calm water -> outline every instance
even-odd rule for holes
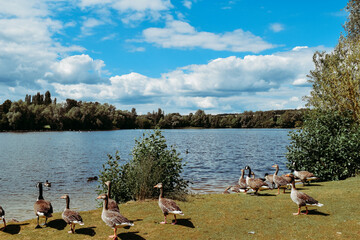
[[[59,197],[66,193],[70,194],[71,202],[71,207],[80,211],[97,208],[95,188],[96,190],[97,182],[87,182],[88,177],[98,175],[107,159],[107,154],[114,155],[118,149],[122,159],[130,159],[129,155],[134,146],[134,140],[142,136],[143,130],[121,130],[119,131],[89,132],[46,132],[24,133],[0,133],[0,164],[1,168],[0,177],[0,204],[6,211],[7,218],[21,220],[34,218],[33,206],[38,194],[36,182],[48,180],[53,184],[51,188],[44,187],[44,198],[51,201],[55,212],[62,211],[65,206],[65,201]],[[271,166],[275,163],[279,164],[281,173],[286,172],[285,163],[286,146],[290,143],[287,135],[290,130],[278,129],[192,129],[190,130],[164,130],[162,134],[166,137],[168,145],[174,145],[186,164],[184,171],[184,177],[194,182],[190,189],[197,193],[221,192],[226,186],[236,183],[242,168],[249,164],[257,176],[262,176],[267,172],[275,171]]]

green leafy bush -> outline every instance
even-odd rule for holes
[[[153,130],[153,132],[145,132],[140,140],[135,140],[135,145],[132,154],[132,159],[125,163],[121,163],[120,157],[117,152],[115,157],[108,155],[108,159],[107,163],[103,165],[103,170],[100,172],[99,183],[100,181],[99,192],[107,191],[107,187],[103,184],[107,181],[112,181],[112,190],[111,194],[112,198],[118,202],[124,202],[130,200],[143,200],[149,198],[153,198],[158,196],[159,192],[153,188],[157,183],[162,182],[167,196],[170,196],[179,198],[185,194],[188,185],[188,181],[184,180],[181,175],[183,168],[182,158],[173,146],[168,147],[165,138],[160,130]]]
[[[357,173],[360,167],[360,130],[359,126],[352,118],[351,113],[345,114],[332,111],[316,111],[314,110],[309,112],[305,119],[303,128],[299,130],[293,131],[288,135],[291,137],[291,142],[287,149],[288,168],[293,169],[292,163],[295,162],[299,170],[306,170],[312,172],[322,180],[335,180],[344,179],[348,177],[353,176]]]

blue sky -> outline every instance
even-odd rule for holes
[[[236,113],[246,111],[301,108],[306,104],[301,100],[311,89],[306,76],[313,67],[312,56],[315,51],[332,51],[337,42],[347,15],[343,9],[348,2],[344,0],[304,0],[300,1],[278,0],[176,0],[36,0],[0,0],[0,101],[24,99],[25,95],[50,90],[52,97],[61,102],[68,98],[114,104],[118,109],[129,110],[135,106],[138,113],[145,113],[161,108],[167,113],[179,112],[184,115],[202,108],[207,113]]]

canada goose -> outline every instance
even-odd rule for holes
[[[117,233],[116,235],[117,228],[120,228],[134,226],[134,224],[129,221],[126,217],[122,216],[119,212],[113,211],[108,209],[108,198],[107,194],[101,194],[101,195],[96,198],[99,199],[103,199],[104,201],[103,207],[102,214],[101,216],[103,221],[109,226],[114,229],[114,235],[109,236],[110,238],[117,239]]]
[[[5,213],[4,209],[0,206],[0,218],[2,218],[4,225],[4,226],[3,230],[5,230],[6,226]]]
[[[310,181],[308,180],[314,180],[318,179],[314,174],[308,171],[297,171],[296,168],[296,164],[297,163],[293,162],[294,170],[294,176],[300,179],[303,184],[303,187],[305,183],[307,180],[309,185],[310,185]]]
[[[118,205],[115,200],[111,199],[111,181],[107,181],[106,183],[105,181],[105,185],[107,185],[108,189],[107,193],[108,199],[108,209],[114,211],[120,212]]]
[[[75,231],[75,224],[84,225],[82,218],[78,212],[70,210],[69,206],[70,204],[70,200],[69,195],[66,194],[60,197],[62,199],[66,199],[66,206],[62,214],[62,217],[65,222],[70,225],[70,231],[67,232],[69,233],[74,233]]]
[[[283,188],[283,193],[285,193],[285,189],[287,185],[287,184],[291,183],[284,178],[285,177],[279,176],[277,175],[279,170],[279,168],[278,164],[273,165],[272,167],[276,168],[275,173],[273,175],[273,181],[276,185],[278,189],[278,193],[276,194],[280,194],[280,187],[285,186],[285,188]]]
[[[306,210],[306,212],[302,214],[308,215],[308,210],[307,205],[322,207],[323,205],[313,198],[306,194],[297,190],[295,186],[294,174],[286,174],[292,179],[291,183],[292,187],[290,196],[291,196],[292,201],[298,205],[298,211],[297,213],[293,213],[293,215],[298,215],[303,213],[300,212],[302,206],[305,206]]]
[[[40,181],[37,185],[37,186],[39,189],[39,195],[34,205],[34,210],[35,214],[37,217],[37,224],[36,228],[41,228],[39,224],[39,217],[43,217],[45,218],[45,222],[44,225],[47,225],[47,219],[50,217],[52,217],[53,209],[52,205],[51,205],[50,201],[48,201],[44,200],[43,195],[42,183]]]
[[[255,191],[255,195],[259,194],[257,193],[260,188],[264,186],[268,187],[268,185],[262,180],[258,178],[252,178],[250,177],[252,173],[250,167],[248,166],[247,165],[244,169],[249,171],[248,176],[246,178],[246,182],[248,187],[249,187]]]
[[[171,214],[175,215],[174,216],[175,221],[171,224],[175,225],[177,222],[176,216],[177,214],[182,215],[184,215],[180,208],[177,205],[173,200],[165,198],[163,198],[163,187],[162,183],[159,183],[153,187],[155,188],[159,188],[160,190],[159,200],[158,204],[164,215],[164,222],[160,222],[160,224],[166,224],[167,222],[167,215]]]
[[[232,186],[228,186],[223,192],[223,194],[230,194],[229,189],[231,189]]]
[[[238,183],[240,187],[240,190],[241,188],[244,192],[245,193],[246,193],[248,189],[247,187],[248,187],[246,183],[246,179],[244,178],[244,174],[245,170],[243,169],[241,169],[241,175],[238,181]]]

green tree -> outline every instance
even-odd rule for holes
[[[186,189],[188,185],[188,181],[184,180],[181,175],[183,168],[183,164],[179,154],[173,146],[168,147],[165,138],[159,129],[152,132],[145,132],[140,140],[135,140],[135,145],[132,152],[132,158],[129,162],[121,164],[118,154],[113,157],[109,155],[107,164],[104,165],[99,177],[100,185],[100,190],[105,191],[107,189],[104,184],[105,181],[112,181],[112,184],[117,191],[112,193],[112,196],[119,201],[126,201],[131,199],[136,200],[143,200],[147,198],[153,198],[158,196],[158,192],[152,187],[161,181],[167,194],[174,197],[179,197],[186,193]]]
[[[291,141],[290,146],[286,147],[288,151],[286,155],[289,169],[293,169],[292,163],[296,162],[296,166],[302,168],[297,170],[307,170],[312,172],[322,180],[337,180],[346,178],[355,175],[360,167],[360,129],[358,124],[355,124],[353,119],[350,114],[342,114],[332,111],[312,111],[307,115],[303,125],[303,128],[290,133]]]

